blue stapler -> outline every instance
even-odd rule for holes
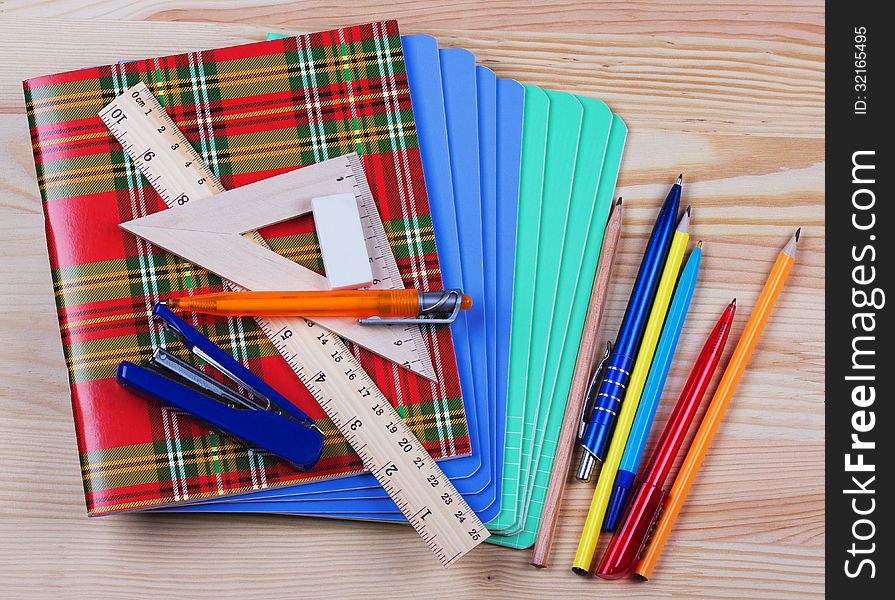
[[[166,329],[175,333],[189,350],[250,393],[251,397],[240,393],[174,356],[162,348],[157,348],[146,367],[125,360],[119,364],[116,377],[119,384],[140,394],[178,408],[235,437],[248,447],[277,455],[301,470],[309,469],[319,460],[323,446],[323,434],[304,412],[162,304],[155,304],[153,314],[163,322]]]

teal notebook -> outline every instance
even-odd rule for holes
[[[549,404],[539,444],[535,444],[531,481],[527,487],[528,500],[523,504],[516,530],[509,536],[494,535],[487,541],[516,548],[528,548],[534,543],[541,516],[561,425],[564,413],[581,334],[608,214],[611,205],[627,131],[625,124],[618,116],[612,114],[611,125],[591,217],[581,258],[581,264],[571,291],[572,303],[566,328],[565,340],[561,345],[559,360],[551,392],[542,395],[542,402]],[[581,98],[585,107],[585,124],[588,118],[588,111],[597,114],[605,110],[599,101]],[[592,147],[584,151],[596,161],[596,149]]]
[[[535,86],[525,85],[521,168],[516,237],[516,270],[513,292],[505,440],[501,489],[501,512],[486,525],[495,533],[514,525],[520,480],[519,475],[524,458],[527,463],[530,457],[523,457],[522,437],[525,428],[524,399],[534,307],[535,280],[547,138],[547,127],[550,103],[546,92]]]
[[[529,473],[533,460],[532,450],[540,409],[538,394],[538,384],[545,370],[548,340],[554,317],[560,261],[563,249],[583,113],[581,103],[570,94],[545,90],[549,102],[546,149],[539,227],[531,325],[528,336],[518,335],[515,329],[511,335],[511,345],[522,343],[528,345],[522,399],[523,431],[521,441],[521,455],[525,458],[521,462],[517,477],[514,508],[506,507],[499,516],[514,517],[500,530],[513,534],[518,524],[526,493]],[[517,246],[529,243],[517,237]]]

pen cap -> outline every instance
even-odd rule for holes
[[[627,510],[618,531],[614,534],[599,563],[596,574],[605,579],[617,579],[632,573],[648,541],[649,536],[663,506],[666,493],[662,488],[651,485],[640,485]]]
[[[627,498],[634,481],[635,475],[629,471],[619,469],[617,474],[614,486],[609,501],[606,514],[603,525],[604,531],[611,532],[615,531],[621,518]]]

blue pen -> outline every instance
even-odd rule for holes
[[[603,525],[605,531],[615,531],[637,472],[672,361],[689,308],[695,287],[702,255],[702,241],[692,251],[679,278],[641,397],[632,427],[619,466]]]
[[[596,461],[602,461],[611,435],[617,412],[624,397],[625,391],[664,264],[675,227],[680,200],[682,176],[679,176],[669,192],[656,220],[639,269],[613,350],[605,369],[602,382],[593,403],[593,408],[580,440],[584,450],[577,474],[579,481],[588,481],[593,473]]]

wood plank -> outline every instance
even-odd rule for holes
[[[823,596],[823,418],[824,196],[822,3],[812,1],[779,7],[759,2],[698,3],[685,10],[656,2],[590,4],[567,2],[535,7],[501,2],[427,8],[436,4],[394,5],[383,2],[342,7],[316,0],[299,5],[278,0],[220,3],[213,13],[194,0],[131,3],[120,0],[11,2],[0,12],[0,119],[0,359],[0,465],[0,536],[17,541],[0,547],[0,586],[13,597],[123,597],[381,597],[412,588],[414,596],[469,598],[513,597],[738,598],[802,598]],[[656,209],[677,172],[684,172],[684,201],[694,205],[692,239],[705,241],[703,270],[665,392],[673,399],[660,404],[658,422],[664,422],[705,335],[733,295],[742,308],[732,336],[738,336],[779,247],[797,224],[805,226],[797,262],[650,584],[578,579],[568,571],[593,488],[569,481],[549,570],[528,567],[529,553],[484,545],[444,573],[419,546],[410,530],[395,526],[261,515],[121,515],[92,520],[85,516],[68,391],[53,302],[41,213],[20,89],[22,78],[83,66],[261,39],[270,23],[307,30],[398,14],[405,32],[436,32],[444,44],[471,48],[501,75],[604,98],[632,128],[618,186],[626,204],[625,227],[601,336],[614,335]],[[99,19],[206,19],[239,21],[235,24],[95,21]]]
[[[426,30],[437,36],[441,45],[467,48],[475,52],[480,63],[493,69],[500,76],[517,78],[524,82],[600,98],[615,110],[624,106],[623,116],[630,127],[666,128],[678,132],[721,132],[741,136],[778,136],[823,138],[823,46],[767,41],[758,46],[750,39],[673,35],[660,38],[644,35],[563,35],[484,31]],[[0,112],[24,111],[20,83],[29,77],[111,62],[262,40],[266,36],[267,27],[132,22],[103,24],[95,21],[65,21],[65,51],[51,42],[34,46],[30,39],[52,40],[61,24],[50,19],[2,17],[0,23]],[[283,32],[308,31],[306,26]],[[406,27],[404,33],[419,32]]]
[[[1,12],[15,16],[24,16],[155,21],[174,21],[266,24],[315,31],[383,19],[398,19],[404,29],[422,30],[430,28],[475,30],[534,31],[555,33],[675,35],[693,33],[744,39],[806,42],[821,44],[823,40],[824,12],[822,3],[809,0],[781,3],[764,0],[696,0],[683,5],[653,0],[631,0],[595,3],[572,0],[544,0],[534,3],[505,0],[472,1],[460,4],[430,0],[396,3],[390,0],[372,0],[340,4],[324,0],[250,0],[210,3],[203,0],[154,0],[135,2],[112,0],[6,0]]]

